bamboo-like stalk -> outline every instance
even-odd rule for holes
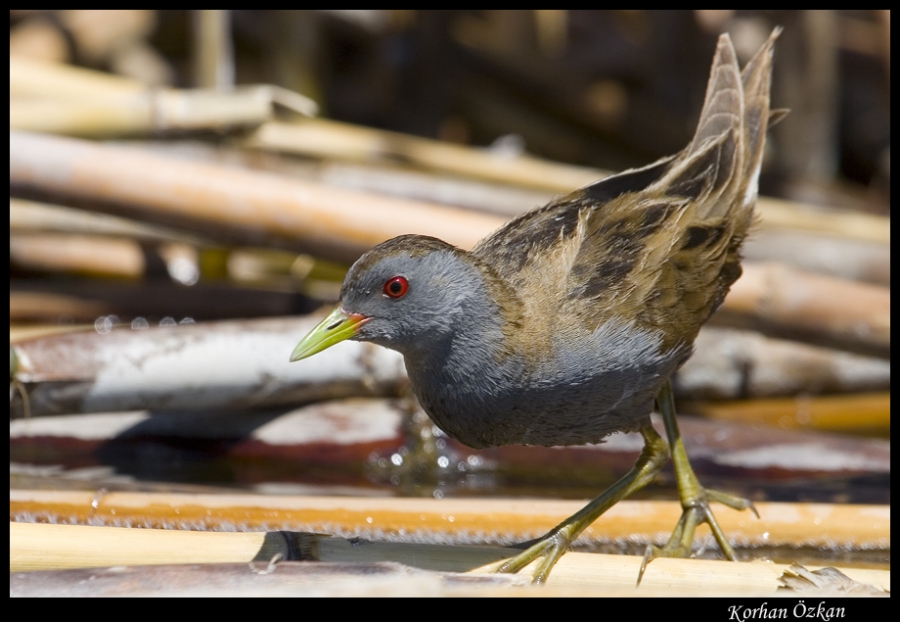
[[[884,358],[890,357],[890,290],[886,287],[854,282],[793,269],[783,264],[768,263],[756,264],[746,263],[742,276],[732,287],[716,319],[727,324],[756,329],[773,336],[781,336]]]
[[[59,194],[76,199],[109,202],[135,210],[134,217],[146,217],[147,211],[155,212],[158,219],[182,219],[186,225],[202,223],[205,227],[228,227],[234,236],[257,242],[263,238],[339,261],[351,262],[376,243],[407,232],[433,235],[464,248],[471,248],[478,239],[504,223],[501,218],[420,202],[400,200],[337,189],[276,175],[195,162],[187,162],[132,149],[15,131],[10,133],[10,184],[19,191],[31,190]]]
[[[833,234],[781,226],[777,224],[771,227],[764,224],[744,242],[743,253],[746,262],[778,262],[815,273],[885,286],[889,286],[891,282],[891,247],[889,243],[860,239],[845,235],[837,236]]]
[[[152,225],[137,221],[63,206],[12,198],[10,198],[10,233],[49,233],[88,234],[96,236],[129,237],[139,241],[150,241],[154,242],[175,241],[197,244],[201,242],[198,238],[184,234],[176,230]]]
[[[10,258],[17,266],[33,270],[120,278],[136,280],[146,276],[147,254],[160,259],[169,269],[171,275],[188,284],[195,284],[199,273],[197,252],[193,245],[176,242],[157,244],[145,247],[135,238],[104,235],[57,233],[10,233]],[[172,268],[180,263],[192,267],[190,274],[182,275]]]
[[[10,573],[10,597],[144,597],[148,596],[215,597],[390,597],[641,597],[778,596],[813,596],[817,599],[846,597],[850,588],[853,596],[886,596],[885,589],[846,577],[829,580],[835,573],[833,567],[815,572],[793,565],[776,578],[776,584],[787,583],[806,593],[781,591],[774,595],[770,585],[757,591],[740,576],[733,577],[730,586],[715,575],[699,576],[703,566],[692,562],[687,569],[691,576],[673,574],[675,581],[667,581],[669,574],[664,574],[651,584],[645,581],[638,589],[626,582],[602,581],[604,577],[613,574],[618,567],[597,556],[583,558],[597,567],[588,567],[573,579],[552,579],[548,585],[533,586],[527,574],[460,573],[425,570],[391,561],[357,562],[305,562],[198,564],[143,566],[118,566],[103,568],[53,570]],[[759,608],[772,617],[785,617],[777,600]],[[748,574],[747,570],[731,567],[726,574]],[[824,612],[845,612],[845,607],[829,607]],[[578,562],[582,554],[569,553],[577,557],[563,565]],[[866,572],[865,577],[877,580],[883,577]],[[811,584],[817,587],[814,595],[809,591]],[[424,549],[419,557],[427,559]],[[804,579],[797,581],[798,571]]]
[[[271,118],[275,103],[302,114],[315,116],[318,107],[312,100],[278,87],[267,85],[250,85],[227,91],[204,90],[152,89],[137,81],[101,72],[10,56],[10,128],[82,136],[107,136],[154,133],[163,130],[199,130],[258,125]]]
[[[608,176],[608,171],[553,162],[529,156],[506,157],[483,150],[321,119],[307,119],[293,123],[266,122],[243,143],[246,147],[312,156],[327,159],[357,161],[400,160],[433,170],[451,173],[474,179],[536,189],[556,194],[565,194]],[[763,227],[784,227],[870,241],[889,242],[890,228],[883,217],[818,208],[767,197],[759,197],[757,207]]]
[[[293,343],[320,322],[321,316],[209,323],[139,331],[113,331],[105,336],[91,333],[59,335],[13,345],[21,362],[18,377],[25,383],[45,383],[30,388],[32,414],[79,412],[100,412],[160,407],[173,408],[217,408],[240,405],[244,407],[313,401],[346,394],[381,395],[394,393],[405,380],[400,353],[360,342],[329,350],[315,363],[290,365],[288,360]],[[215,372],[210,375],[211,361],[215,361]]]
[[[889,360],[872,357],[780,339],[770,338],[753,331],[707,325],[702,328],[694,344],[694,353],[675,374],[673,383],[678,399],[713,400],[738,399],[748,400],[809,395],[887,391],[891,386],[891,365]]]
[[[71,98],[17,99],[10,100],[10,127],[21,130],[89,137],[100,137],[155,133],[160,131],[224,129],[259,125],[271,117],[273,112],[273,89],[266,86],[250,86],[227,92],[170,89],[157,91]]]
[[[482,180],[505,183],[554,192],[567,192],[598,180],[609,173],[588,168],[556,163],[525,155],[509,157],[484,150],[322,119],[312,119],[294,123],[271,121],[264,124],[245,140],[244,145],[249,148],[272,150],[324,158],[335,158],[359,161],[400,159],[424,167]]]
[[[194,75],[195,83],[206,88],[228,89],[234,85],[235,62],[231,34],[231,13],[227,10],[194,10],[193,15],[193,35]]]
[[[111,95],[134,94],[146,91],[149,87],[139,81],[124,77],[93,70],[67,65],[37,61],[24,57],[10,56],[10,97],[95,97],[103,95]]]
[[[762,227],[787,228],[817,233],[821,233],[859,240],[883,243],[890,243],[890,232],[889,219],[871,214],[816,208],[806,205],[769,197],[760,197],[757,202],[757,208],[760,213]]]
[[[565,187],[560,184],[545,190],[531,189],[526,185],[517,185],[508,180],[477,181],[469,177],[448,176],[444,171],[427,172],[393,164],[389,165],[377,163],[370,159],[355,163],[353,157],[343,157],[338,149],[332,158],[325,158],[315,177],[322,181],[336,186],[444,203],[488,211],[506,216],[514,216],[548,202],[555,196],[569,192],[577,186]],[[760,216],[758,229],[749,240],[750,244],[757,237],[776,232],[786,235],[795,233],[811,236],[826,236],[834,243],[843,240],[868,244],[887,245],[890,241],[889,220],[882,216],[836,209],[826,209],[769,197],[759,197],[757,206]],[[597,169],[590,174],[584,174],[584,180],[592,176],[591,182],[599,180],[610,173]],[[838,253],[843,258],[847,253],[842,248]]]
[[[551,201],[558,193],[523,188],[509,184],[481,181],[449,175],[441,171],[431,172],[398,165],[369,162],[351,162],[339,160],[324,160],[315,169],[311,176],[318,180],[333,186],[449,205],[493,213],[506,218],[513,217]]]
[[[145,267],[143,252],[139,244],[132,239],[104,237],[87,235],[48,234],[10,234],[10,259],[20,266],[35,270],[109,276],[123,278],[137,279],[143,275]]]
[[[301,559],[352,564],[392,561],[429,570],[448,572],[485,572],[489,564],[512,554],[511,550],[484,547],[350,541],[309,533],[294,534],[292,543],[281,534],[260,532],[250,533],[225,533],[64,525],[10,523],[10,572],[17,572],[42,569],[192,563],[267,562],[277,555],[292,560],[298,552]],[[766,563],[738,563],[704,560],[659,559],[650,565],[642,583],[643,590],[676,585],[694,589],[699,585],[718,594],[773,593],[779,588],[778,578],[788,566]],[[550,576],[549,585],[635,589],[634,585],[641,558],[636,556],[569,553],[562,558]],[[842,568],[852,579],[890,590],[890,572],[878,570]]]
[[[71,317],[84,318],[95,318],[111,311],[109,307],[104,303],[69,295],[43,292],[11,292],[9,308],[11,321],[24,321],[40,319],[45,321],[49,318]]]
[[[271,557],[280,552],[286,554],[286,550],[279,551],[277,547],[264,547],[266,534],[262,532],[228,533],[173,530],[127,529],[112,527],[91,527],[71,525],[46,525],[12,522],[10,526],[10,541],[15,543],[10,552],[10,571],[95,567],[119,565],[146,565],[180,563],[223,563],[239,561],[251,561],[259,555]]]
[[[759,225],[744,244],[744,256],[751,261],[781,261],[800,268],[843,278],[886,285],[890,284],[890,262],[889,227],[883,217],[840,211],[808,210],[797,204],[771,199],[762,199],[769,207],[763,207]],[[448,175],[442,172],[432,172],[372,163],[355,163],[329,159],[307,173],[308,177],[337,187],[426,201],[484,211],[507,217],[515,216],[547,203],[563,190],[556,193]]]
[[[860,431],[890,433],[890,392],[882,393],[821,396],[805,395],[793,398],[760,399],[725,402],[695,402],[685,406],[685,410],[721,421],[737,421],[789,428],[810,428],[846,432]]]
[[[564,588],[529,590],[529,577],[518,575],[484,574],[467,574],[427,571],[393,562],[363,562],[359,563],[321,562],[314,563],[281,561],[276,564],[267,562],[139,566],[53,570],[10,573],[10,597],[141,597],[152,596],[229,597],[360,597],[514,596],[523,594],[543,596],[562,595],[558,592],[584,592],[588,590]],[[641,595],[653,595],[648,589]]]
[[[38,324],[34,325],[28,324],[23,325],[10,323],[10,343],[31,339],[35,339],[52,335],[62,334],[74,332],[79,332],[90,329],[92,330],[93,326],[85,324],[72,324],[68,325],[52,324]]]
[[[530,157],[506,159],[491,155],[487,151],[331,121],[318,119],[292,123],[270,122],[262,125],[246,143],[252,147],[342,160],[401,159],[433,169],[530,188],[539,188],[554,194],[567,193],[578,187],[597,181],[609,173],[601,170],[562,164]],[[10,96],[85,97],[143,93],[147,87],[134,80],[90,70],[11,57],[10,62]],[[763,227],[786,227],[872,241],[888,242],[891,228],[885,218],[871,215],[824,210],[768,197],[759,197],[757,205]],[[273,87],[266,87],[272,89],[272,101],[312,115],[314,104],[302,97]]]
[[[227,107],[237,105],[237,109],[247,111],[252,109],[254,118],[260,118],[259,102],[251,104],[240,99],[249,96],[267,101],[266,118],[273,102],[303,115],[312,116],[318,113],[316,103],[303,95],[272,85],[243,86],[233,91],[221,93],[205,90],[152,89],[142,82],[118,75],[62,64],[38,61],[24,57],[10,56],[10,98],[17,98],[68,100],[72,101],[107,100],[116,101],[117,97],[145,95],[151,92],[164,93],[174,96],[162,101],[168,102],[168,115],[179,115],[178,106],[191,103],[193,94],[200,96],[200,101],[209,98]],[[183,94],[187,97],[183,99],[178,94]],[[239,95],[236,100],[230,95]]]
[[[112,96],[101,99],[95,97],[79,101],[47,99],[10,101],[10,127],[24,130],[82,136],[115,136],[154,131],[154,116],[153,96],[149,93]]]
[[[451,538],[459,543],[474,542],[489,543],[522,541],[543,535],[563,518],[581,509],[584,501],[561,501],[497,499],[447,499],[320,497],[279,497],[256,495],[197,495],[170,493],[103,493],[30,490],[10,490],[10,516],[66,523],[120,525],[149,528],[176,527],[180,528],[302,531],[382,540],[430,542]],[[738,546],[825,546],[845,548],[888,549],[890,541],[890,506],[791,503],[758,503],[760,520],[747,513],[717,507],[716,516],[722,528]],[[673,501],[622,501],[584,532],[583,538],[609,542],[625,539],[664,543],[681,514],[681,505]]]

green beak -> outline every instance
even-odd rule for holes
[[[349,314],[343,311],[339,306],[327,317],[299,342],[293,351],[289,361],[293,362],[306,358],[322,351],[357,334],[359,329],[369,318],[360,314]]]

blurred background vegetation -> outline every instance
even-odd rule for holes
[[[775,130],[762,193],[886,213],[889,197],[890,11],[248,11],[220,12],[158,11],[12,11],[10,49],[13,55],[78,65],[127,76],[155,86],[232,88],[234,84],[276,84],[314,99],[327,118],[464,144],[500,145],[559,161],[613,170],[639,165],[681,149],[691,134],[702,100],[712,47],[719,32],[730,32],[744,61],[776,24],[786,28],[776,54],[774,105],[794,110],[790,121]]]

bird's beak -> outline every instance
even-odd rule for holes
[[[357,334],[361,326],[371,318],[363,315],[347,313],[339,306],[297,344],[290,358],[291,363],[311,356],[328,348]]]

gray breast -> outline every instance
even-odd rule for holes
[[[479,448],[510,444],[541,445],[545,446],[595,443],[615,432],[634,431],[649,416],[656,395],[664,382],[686,358],[689,348],[662,353],[658,336],[612,319],[592,333],[574,343],[557,344],[545,363],[530,371],[513,356],[499,364],[489,356],[457,362],[448,357],[439,362],[407,361],[408,371],[421,404],[438,426],[450,436],[472,447]]]

